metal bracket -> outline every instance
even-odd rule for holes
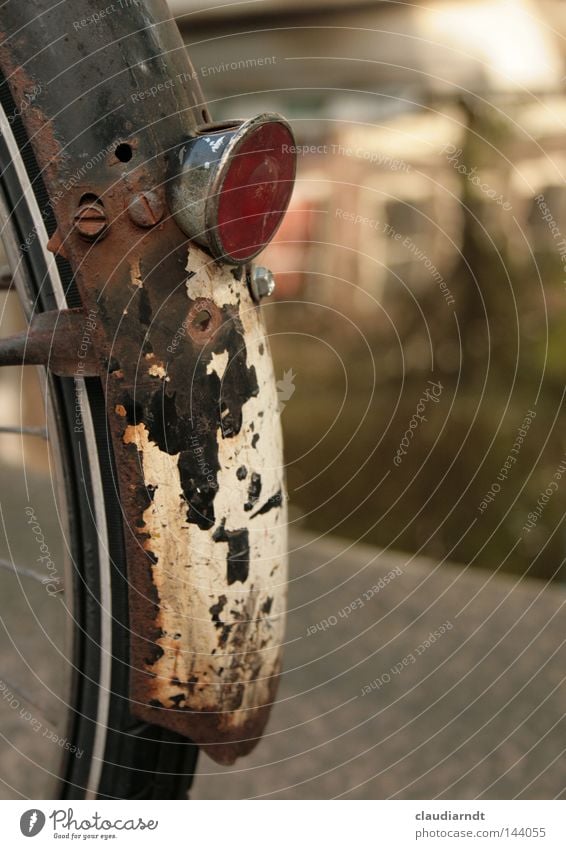
[[[43,365],[55,374],[61,376],[92,376],[100,374],[100,367],[90,343],[89,324],[91,320],[82,309],[71,309],[60,311],[51,311],[35,315],[26,330],[0,340],[0,366]]]

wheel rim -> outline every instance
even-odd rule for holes
[[[100,584],[100,600],[99,604],[100,634],[99,643],[100,661],[97,679],[96,722],[84,790],[85,797],[95,799],[103,766],[111,685],[111,596],[110,567],[104,498],[97,453],[93,422],[84,381],[76,379],[75,384],[80,406],[86,454],[83,461],[88,464],[91,491],[89,505],[97,532],[97,541]],[[48,274],[43,282],[51,288],[58,308],[65,309],[67,302],[55,260],[46,250],[48,235],[19,149],[4,111],[0,109],[0,128],[19,182],[21,192],[33,220],[38,243],[41,247]],[[50,739],[49,732],[42,738],[49,741],[53,757],[50,765],[39,770],[46,780],[41,795],[49,799],[59,795],[70,757],[88,757],[69,750],[74,744],[71,739],[72,709],[76,702],[77,669],[73,675],[68,674],[64,700],[67,705],[66,730],[63,743]],[[0,198],[0,220],[2,240],[20,302],[28,317],[36,299],[33,285],[27,274],[15,226],[5,199]],[[72,538],[68,526],[62,532],[65,566],[62,570],[66,596],[65,620],[67,624],[64,646],[61,653],[66,659],[67,669],[73,669],[73,658],[77,658],[75,615],[71,604],[74,567],[69,545],[64,543]],[[47,404],[51,407],[50,420],[47,429],[52,435],[51,446],[56,480],[66,480],[65,453],[54,437],[60,430],[57,415],[57,404]],[[70,516],[73,505],[64,506],[65,495],[60,493],[58,512],[62,520]],[[35,731],[27,719],[27,739],[36,745],[44,730]],[[0,580],[14,578],[6,568],[0,568]],[[38,437],[28,433],[20,433],[21,440]],[[20,580],[34,580],[20,572]],[[28,762],[28,773],[33,774],[33,764]],[[48,391],[47,399],[55,397]],[[51,386],[48,377],[44,385]],[[11,717],[15,709],[9,707]]]

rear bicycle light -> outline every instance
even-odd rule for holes
[[[264,114],[238,125],[216,130],[194,137],[179,149],[179,170],[169,184],[169,206],[179,226],[187,236],[207,248],[215,258],[226,263],[238,265],[246,263],[258,254],[272,239],[288,207],[294,185],[296,166],[295,140],[288,124],[280,115]]]

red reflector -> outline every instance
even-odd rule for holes
[[[281,221],[288,206],[294,185],[295,167],[294,139],[288,128],[282,123],[270,122],[258,125],[239,141],[231,153],[226,173],[218,188],[216,226],[210,221],[213,238],[221,255],[241,262],[253,257],[271,240]]]
[[[243,264],[255,257],[273,237],[289,204],[294,184],[296,164],[296,147],[291,128],[281,116],[269,113],[257,116],[242,123],[236,122],[225,125],[210,125],[180,146],[174,159],[179,165],[168,185],[168,201],[176,222],[188,237],[205,246],[217,260],[233,264]]]

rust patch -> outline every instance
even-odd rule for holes
[[[141,263],[139,258],[132,258],[129,263],[130,269],[130,281],[132,285],[141,288],[143,284],[141,269]]]
[[[58,230],[56,230],[52,237],[51,237],[47,243],[47,249],[56,256],[60,256],[66,259],[68,258],[66,254],[62,238]]]
[[[0,57],[0,65],[11,90],[15,103],[27,101],[29,103],[23,116],[27,131],[35,151],[41,149],[43,155],[38,159],[45,171],[46,181],[57,181],[60,163],[63,156],[61,145],[54,135],[52,123],[33,102],[25,97],[40,87],[40,81],[34,79],[28,75],[26,71],[13,60],[8,38],[1,32]]]
[[[199,345],[205,345],[212,339],[222,324],[222,316],[220,311],[216,305],[209,299],[205,298],[198,298],[189,309],[186,320],[189,335],[194,342]]]

